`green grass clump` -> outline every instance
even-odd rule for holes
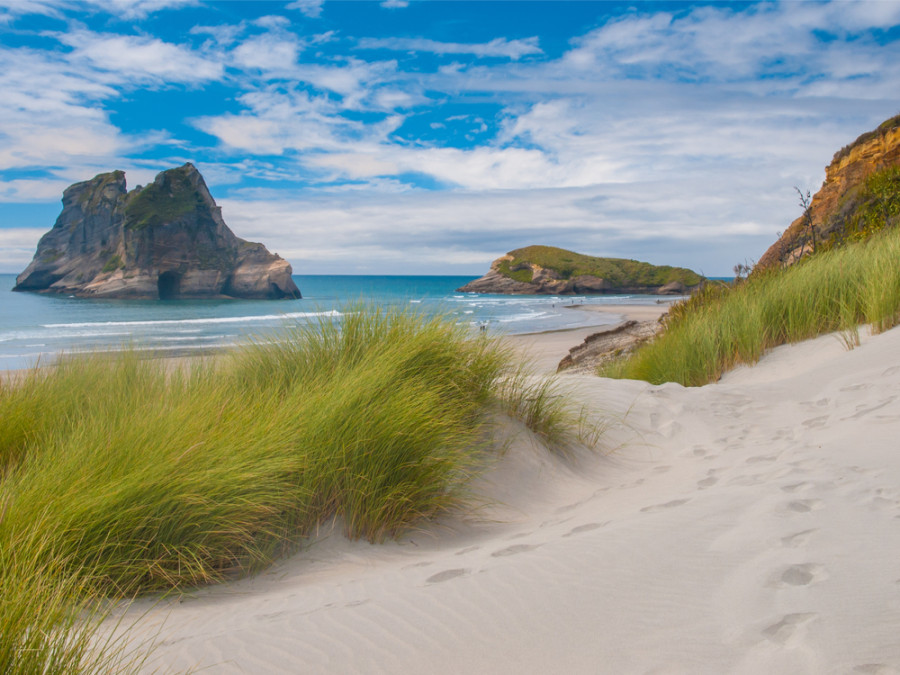
[[[550,246],[531,246],[509,252],[513,259],[509,261],[505,261],[498,267],[501,273],[516,280],[530,282],[532,277],[530,268],[515,269],[527,263],[531,263],[547,269],[555,270],[565,279],[586,275],[602,278],[616,286],[661,286],[677,280],[687,286],[697,286],[702,280],[701,276],[688,269],[668,266],[655,266],[649,263],[632,260],[589,256]]]
[[[124,264],[120,256],[116,254],[109,258],[104,265],[101,271],[104,273],[112,272],[120,268],[124,268]]]
[[[674,308],[663,334],[625,360],[601,371],[604,376],[647,380],[652,383],[677,382],[687,386],[696,386],[717,380],[724,372],[739,364],[756,362],[766,350],[782,344],[800,341],[834,331],[854,331],[860,323],[872,324],[875,331],[885,331],[900,321],[900,231],[893,228],[862,242],[823,252],[783,270],[769,269],[733,286],[706,287],[703,293]]]
[[[4,672],[95,671],[92,659],[113,659],[117,650],[91,650],[100,600],[205,584],[252,572],[298,546],[323,523],[336,517],[349,537],[380,541],[465,503],[467,481],[489,458],[490,423],[501,406],[549,440],[562,439],[559,396],[537,389],[538,404],[509,376],[510,354],[494,340],[470,338],[463,328],[435,319],[361,309],[336,319],[290,329],[277,342],[252,344],[218,360],[173,369],[130,353],[62,359],[56,367],[31,371],[21,382],[0,388],[0,668]]]

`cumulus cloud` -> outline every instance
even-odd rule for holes
[[[198,128],[216,137],[227,146],[253,154],[278,155],[290,150],[342,151],[349,146],[372,145],[384,142],[389,134],[403,121],[397,116],[390,116],[377,123],[365,123],[339,115],[342,106],[326,97],[315,97],[304,91],[280,91],[275,88],[243,95],[240,100],[248,109],[246,113],[199,118],[193,122]]]
[[[537,37],[532,37],[521,39],[515,39],[497,38],[486,43],[452,43],[423,38],[364,38],[358,41],[359,49],[425,52],[441,55],[452,54],[465,54],[480,57],[498,57],[516,60],[520,59],[524,56],[542,54]]]
[[[110,72],[117,83],[160,82],[200,83],[220,79],[224,72],[222,64],[217,61],[186,47],[166,42],[160,39],[142,36],[96,33],[85,30],[54,34],[60,42],[73,49],[67,60],[72,63],[83,62],[100,71]]]
[[[126,19],[138,19],[145,18],[151,14],[168,9],[178,9],[199,4],[199,0],[89,0],[85,1],[71,0],[0,0],[0,7],[15,15],[38,14],[59,18],[63,16],[65,11],[83,9],[85,6]]]
[[[320,17],[324,0],[296,0],[287,5],[286,8],[299,10],[301,13],[310,18],[316,18]]]
[[[409,6],[409,0],[383,0],[380,4],[381,7],[388,9],[396,9],[405,8]]]
[[[592,254],[643,259],[660,264],[671,264],[672,259],[710,274],[727,273],[736,262],[743,262],[749,252],[758,256],[771,241],[772,220],[777,220],[784,199],[791,199],[789,191],[760,199],[725,194],[729,179],[710,176],[711,198],[698,200],[688,181],[610,185],[551,190],[376,193],[357,192],[351,201],[337,195],[322,194],[304,199],[280,199],[274,194],[263,200],[221,199],[225,220],[244,236],[264,241],[293,263],[296,273],[376,273],[398,269],[411,273],[482,274],[490,261],[506,251],[533,243],[558,245]],[[696,243],[703,240],[715,242],[718,269],[711,269],[709,251]]]
[[[244,41],[231,52],[235,64],[244,69],[254,69],[268,71],[290,71],[296,63],[300,47],[299,41],[293,36],[281,36],[268,33],[263,35],[253,37]]]

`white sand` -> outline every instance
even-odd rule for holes
[[[535,449],[524,434],[479,489],[505,504],[482,514],[482,521],[460,520],[377,547],[334,536],[253,579],[209,589],[149,611],[149,627],[166,618],[151,666],[166,672],[195,667],[218,673],[889,673],[900,671],[900,330],[892,330],[848,352],[834,335],[776,350],[755,367],[736,370],[717,384],[695,389],[577,376],[563,377],[572,388],[623,421],[605,439],[616,452],[564,462]]]

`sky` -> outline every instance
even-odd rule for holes
[[[482,274],[492,260],[513,249],[537,243],[586,253],[688,267],[710,276],[729,276],[736,263],[753,263],[801,211],[795,187],[816,193],[834,152],[900,111],[900,1],[850,2],[671,3],[667,2],[363,0],[230,1],[192,0],[0,0],[0,272],[21,272],[59,213],[64,187],[110,170],[125,170],[129,189],[152,181],[157,172],[191,161],[200,169],[228,224],[239,237],[262,242],[290,262],[297,274]]]

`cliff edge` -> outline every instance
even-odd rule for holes
[[[820,190],[813,196],[809,211],[811,227],[805,213],[796,219],[758,261],[757,268],[762,269],[775,265],[791,265],[815,248],[832,246],[847,240],[864,239],[883,227],[896,222],[900,205],[900,114],[885,121],[876,129],[860,136],[852,143],[836,153],[826,170],[826,178]]]
[[[696,289],[704,279],[689,269],[655,265],[632,260],[589,256],[554,247],[544,246],[530,246],[512,251],[494,261],[487,274],[456,290],[462,292],[509,294],[549,294],[553,295],[642,293],[649,294],[684,294]]]
[[[181,167],[161,172],[150,185],[127,192],[124,171],[113,171],[73,185],[63,191],[63,209],[52,229],[40,239],[33,261],[17,278],[14,291],[32,291],[102,298],[160,299],[227,297],[255,299],[301,298],[300,292],[291,277],[292,265],[260,244],[239,239],[227,226],[199,171],[189,162]]]

